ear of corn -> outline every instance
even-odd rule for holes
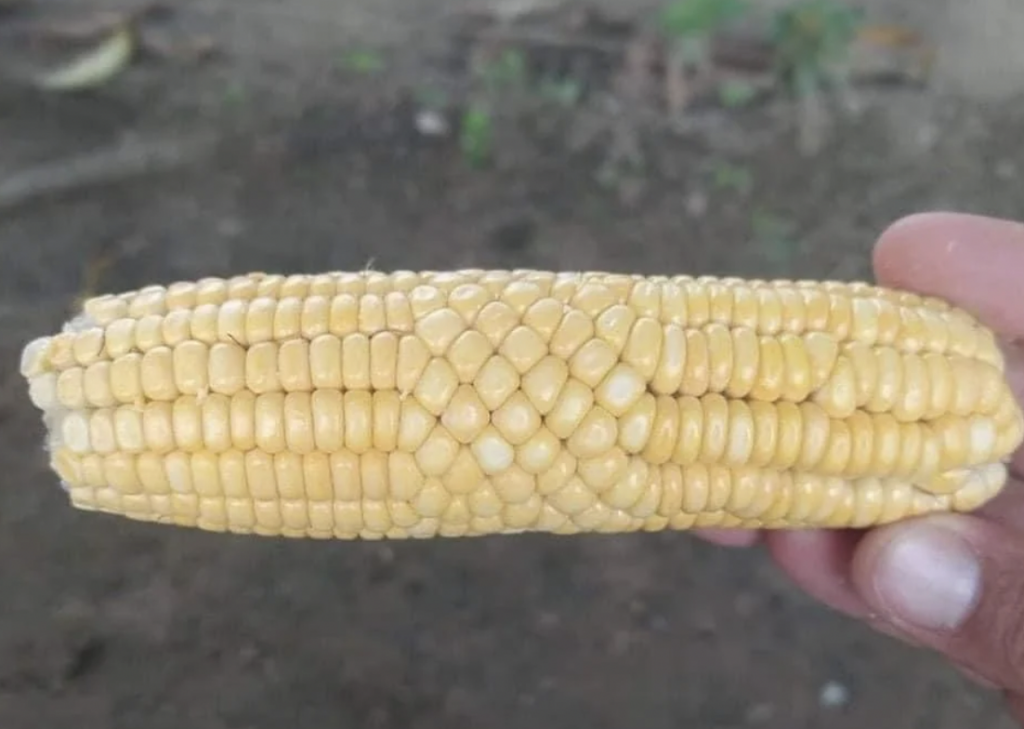
[[[465,270],[450,272],[339,273],[281,276],[262,274],[178,283],[92,299],[62,331],[27,344],[21,361],[30,396],[45,418],[49,458],[75,507],[213,531],[321,538],[419,538],[541,531],[562,534],[721,526],[747,528],[864,527],[931,512],[972,510],[996,495],[1006,480],[1008,458],[1024,439],[1024,420],[1004,377],[1002,356],[993,333],[944,301],[859,283]]]

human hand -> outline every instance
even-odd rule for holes
[[[776,563],[798,586],[823,603],[886,634],[938,652],[981,684],[1004,692],[1012,715],[1024,725],[1024,448],[1011,463],[1011,479],[1003,493],[975,513],[932,515],[868,530],[850,531],[763,532],[705,531],[699,535],[721,545],[744,546],[763,543]],[[971,312],[999,335],[1006,357],[1008,379],[1018,401],[1024,402],[1024,224],[957,214],[924,214],[900,220],[881,236],[874,251],[873,262],[878,283],[941,297]]]

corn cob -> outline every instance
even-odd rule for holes
[[[262,273],[178,283],[89,299],[62,331],[27,344],[21,366],[33,403],[43,412],[50,463],[77,508],[205,530],[275,536],[351,539],[414,538],[543,532],[559,534],[723,527],[751,528],[866,527],[931,512],[972,510],[995,496],[1006,482],[1008,459],[1024,439],[1024,419],[1005,378],[1002,354],[993,333],[943,300],[861,283],[480,270],[337,273],[281,276]]]

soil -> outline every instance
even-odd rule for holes
[[[861,91],[862,113],[836,122],[817,157],[797,154],[791,104],[772,99],[726,113],[704,110],[702,129],[676,132],[649,118],[624,121],[643,152],[643,169],[608,169],[614,127],[595,99],[566,109],[513,99],[495,113],[494,160],[474,167],[459,150],[456,133],[425,135],[424,121],[458,121],[451,108],[427,109],[419,92],[433,84],[461,82],[450,64],[432,63],[466,3],[356,3],[277,4],[191,0],[153,32],[179,49],[204,34],[220,53],[201,65],[182,57],[149,57],[96,92],[48,95],[11,83],[0,87],[0,241],[7,264],[0,271],[0,465],[7,474],[0,489],[0,725],[5,729],[261,729],[280,726],[430,729],[572,727],[829,728],[1011,727],[997,697],[968,683],[942,661],[831,613],[793,588],[760,551],[730,552],[679,534],[563,538],[536,536],[408,543],[315,543],[221,536],[139,524],[71,510],[46,466],[41,425],[17,370],[24,342],[59,326],[83,294],[250,270],[301,271],[364,268],[530,267],[834,278],[870,277],[870,249],[881,230],[904,214],[940,208],[1024,218],[1024,148],[1018,143],[1023,102],[1007,92],[979,99],[943,88],[880,84]],[[107,156],[99,179],[83,184],[77,157],[132,139],[168,139],[164,167],[115,179]],[[130,4],[66,0],[27,16],[57,23]],[[386,70],[358,72],[337,62],[356,40],[381,48]],[[647,6],[626,4],[623,17],[641,17]],[[0,14],[1,32],[23,21]],[[921,12],[924,0],[896,5]]]

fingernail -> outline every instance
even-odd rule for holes
[[[980,590],[981,567],[969,546],[955,531],[932,524],[910,525],[883,547],[878,559],[874,584],[878,596],[887,611],[895,617],[920,629],[937,631],[954,629],[972,612]]]

